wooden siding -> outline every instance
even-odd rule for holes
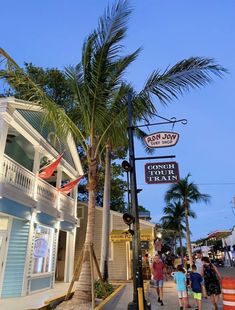
[[[14,219],[12,225],[11,236],[10,236],[8,252],[7,256],[5,272],[4,276],[2,292],[1,297],[14,297],[21,296],[24,273],[27,245],[28,244],[29,222],[24,221],[16,219]]]
[[[117,242],[112,244],[112,249],[113,251],[112,256],[112,260],[109,260],[109,278],[115,280],[127,280],[127,267],[128,269],[126,242]],[[80,219],[80,226],[77,230],[76,238],[75,253],[75,267],[80,253],[85,240],[86,229],[87,217],[87,205],[83,204],[84,212],[83,211],[84,218]],[[102,222],[102,208],[96,208],[95,213],[95,226],[94,245],[95,253],[99,262],[100,262],[101,246]],[[115,212],[111,212],[110,225],[110,231],[115,230],[122,230],[128,229],[128,226],[123,222],[122,215]],[[153,230],[155,224],[146,223],[146,225],[144,221],[140,221],[140,225],[141,229]],[[78,206],[80,209],[81,205]],[[97,277],[97,274],[94,275]],[[129,273],[131,272],[129,269]],[[111,243],[110,248],[111,250]]]
[[[109,278],[112,280],[127,280],[127,267],[126,248],[126,242],[122,242],[118,243],[114,243],[113,248],[113,260],[111,261],[109,261]]]

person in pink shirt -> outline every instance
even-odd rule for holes
[[[163,290],[164,274],[166,277],[166,270],[165,265],[161,260],[159,255],[155,255],[153,259],[153,262],[151,267],[151,271],[153,276],[154,284],[156,286],[156,290],[158,297],[158,301],[161,305],[161,306],[165,305],[163,303]]]

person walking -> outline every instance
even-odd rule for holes
[[[200,273],[203,265],[202,258],[202,252],[200,251],[198,251],[196,255],[195,264],[198,272]],[[202,296],[203,298],[207,298],[207,296],[205,287],[204,283],[204,279],[203,278],[202,287]]]
[[[210,296],[211,303],[213,304],[215,310],[219,309],[218,308],[217,304],[219,300],[221,292],[220,282],[221,280],[221,276],[217,269],[210,261],[209,257],[202,257],[202,259],[203,265],[201,270],[201,274],[204,278],[206,291],[208,296]]]
[[[174,278],[178,295],[179,304],[180,306],[180,310],[186,309],[188,303],[187,300],[187,295],[186,278],[185,271],[182,265],[178,265],[177,270],[174,274]]]
[[[151,267],[151,271],[153,276],[154,284],[155,285],[158,298],[158,302],[163,306],[163,290],[164,274],[166,277],[166,269],[165,265],[161,260],[159,255],[155,255],[153,259],[153,262]]]
[[[190,283],[189,287],[192,289],[194,301],[195,301],[196,306],[195,310],[202,310],[202,285],[203,279],[200,273],[197,272],[197,268],[195,264],[193,264],[192,267],[192,271],[190,274]]]

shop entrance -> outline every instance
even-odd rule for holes
[[[64,231],[59,230],[58,250],[57,255],[56,273],[55,280],[58,281],[64,281],[65,273],[65,268],[66,250],[66,245],[67,233]]]

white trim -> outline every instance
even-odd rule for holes
[[[27,293],[28,285],[28,281],[29,269],[30,261],[32,258],[32,252],[31,250],[32,246],[32,242],[34,230],[35,229],[34,225],[36,217],[36,212],[33,212],[30,220],[30,224],[28,236],[28,242],[26,252],[26,257],[24,270],[23,277],[22,289],[21,296],[26,296],[28,292]]]
[[[54,272],[45,272],[43,273],[32,273],[31,278],[30,276],[30,281],[31,279],[40,278],[48,278],[48,277],[53,275]]]
[[[51,282],[51,288],[53,288],[55,283],[56,273],[57,262],[58,250],[59,237],[60,227],[60,222],[58,222],[57,221],[56,226],[54,229],[54,234],[56,234],[56,238],[55,253],[55,257],[54,270],[52,270],[53,274]]]
[[[227,294],[235,294],[235,289],[222,289],[222,293]]]
[[[224,301],[223,299],[223,305],[230,306],[234,306],[235,308],[235,300],[234,302],[232,301]]]
[[[10,240],[11,233],[13,220],[13,217],[12,217],[8,215],[7,217],[9,218],[8,226],[6,236],[7,239],[5,249],[4,263],[2,271],[2,274],[0,276],[0,297],[1,297],[3,285],[4,278],[6,265],[8,253],[8,251]],[[1,213],[0,214],[1,217],[1,214],[5,214],[3,215],[6,216],[6,213]]]
[[[67,137],[67,143],[69,147],[69,150],[72,156],[74,163],[75,166],[79,174],[80,175],[84,175],[84,173],[78,153],[74,140],[72,137],[71,133],[69,133]]]
[[[64,277],[63,282],[68,282],[68,275],[70,262],[69,259],[72,255],[70,257],[69,253],[70,255],[70,238],[69,233],[68,231],[64,231],[66,234],[66,242],[65,255],[64,272]]]

